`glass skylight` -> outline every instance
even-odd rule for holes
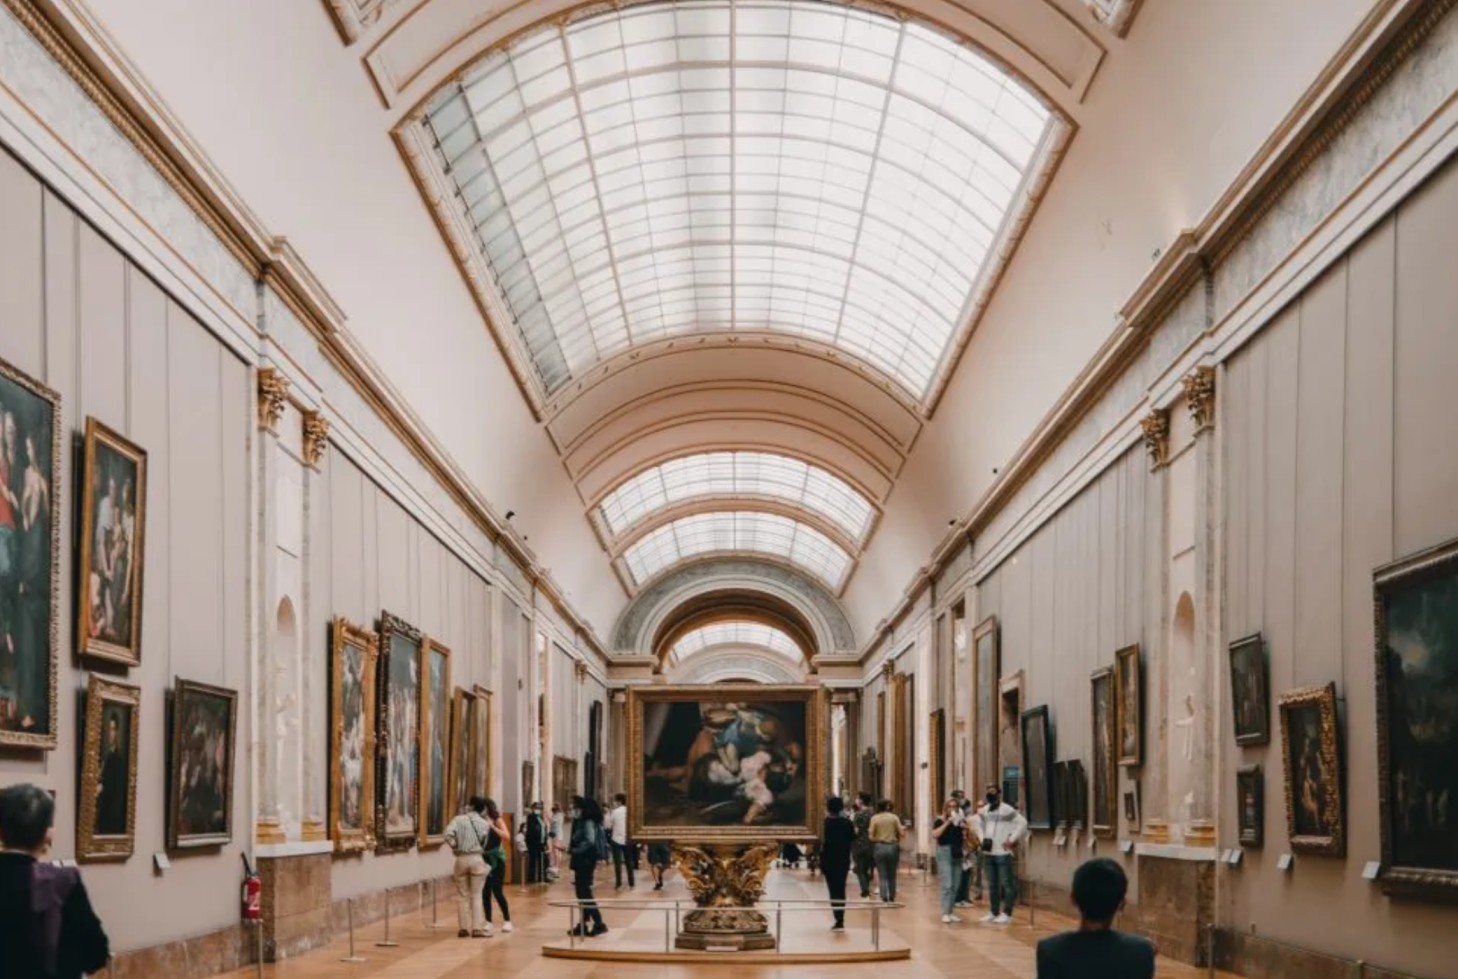
[[[431,100],[424,119],[461,214],[473,229],[519,340],[547,395],[630,345],[697,331],[768,330],[833,344],[890,376],[916,398],[925,398],[970,306],[983,269],[1012,213],[1024,207],[1023,178],[1039,163],[1053,117],[1032,93],[990,60],[918,21],[816,0],[682,0],[637,4],[538,29],[478,61]]]
[[[609,532],[615,537],[659,510],[687,501],[709,497],[760,497],[785,501],[812,511],[842,529],[849,538],[861,544],[871,521],[872,507],[869,501],[844,480],[825,469],[784,455],[750,451],[699,453],[671,460],[644,471],[620,484],[603,499],[598,509]]]
[[[850,566],[851,556],[824,534],[812,527],[781,515],[757,512],[712,512],[687,516],[654,528],[629,546],[622,556],[635,585],[641,585],[665,568],[699,555],[722,552],[755,552],[779,557],[821,579],[834,591],[839,589]]]
[[[804,656],[801,648],[786,632],[771,625],[745,621],[717,622],[694,630],[683,635],[673,646],[671,652],[675,662],[682,662],[686,657],[710,648],[730,646],[764,648],[797,662]]]

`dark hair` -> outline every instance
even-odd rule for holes
[[[32,784],[20,784],[0,790],[0,839],[6,848],[24,851],[35,851],[43,845],[47,831],[53,826],[55,804],[48,792]]]
[[[601,824],[603,820],[603,815],[601,807],[595,800],[580,796],[574,796],[572,800],[574,806],[580,810],[580,818]]]
[[[496,802],[492,799],[488,797],[484,799],[484,808],[487,814],[494,820],[500,816],[500,811]]]
[[[890,799],[883,799],[878,802],[876,807],[879,812],[892,812],[894,808],[893,803]]]
[[[832,814],[838,815],[842,813],[844,809],[844,802],[842,798],[838,796],[832,796],[826,801],[827,810]]]
[[[861,791],[857,793],[857,799],[864,805],[869,806],[873,804],[873,797],[871,793],[866,791]]]
[[[1122,867],[1110,858],[1095,858],[1084,863],[1075,871],[1072,884],[1073,900],[1085,920],[1095,923],[1105,923],[1111,921],[1124,902],[1128,886],[1127,877]]]
[[[625,793],[619,793],[614,796],[614,801],[621,804],[626,805],[628,798]]]
[[[479,814],[485,810],[487,805],[486,797],[478,796],[471,796],[468,803],[470,808]]]

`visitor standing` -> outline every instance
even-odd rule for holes
[[[615,879],[615,890],[622,887],[623,873],[625,869],[629,888],[635,888],[635,876],[634,863],[629,852],[627,795],[619,792],[614,799],[615,804],[608,814],[608,822]]]
[[[932,835],[936,843],[936,862],[940,887],[941,909],[941,920],[945,925],[960,922],[961,918],[953,913],[963,874],[962,863],[967,829],[964,814],[959,801],[950,797],[945,803],[943,812],[933,824]]]
[[[874,865],[874,847],[869,835],[869,826],[873,813],[873,802],[871,794],[865,791],[857,793],[853,807],[852,821],[855,831],[855,839],[852,849],[852,862],[859,887],[861,900],[870,899],[870,889]]]
[[[962,871],[955,907],[968,908],[973,906],[972,900],[974,892],[978,900],[982,895],[982,868],[979,854],[975,847],[964,847]],[[957,801],[969,833],[976,808],[963,790],[953,790],[952,797]]]
[[[562,856],[566,849],[567,841],[564,811],[560,803],[554,801],[551,808],[549,838],[550,836],[550,871],[553,878],[560,876]]]
[[[653,890],[658,891],[664,890],[664,879],[666,871],[671,863],[671,848],[667,843],[649,843],[648,850],[648,861],[655,882]]]
[[[825,880],[829,898],[833,903],[834,931],[844,931],[844,909],[846,894],[846,882],[850,870],[852,850],[856,837],[854,822],[844,814],[844,801],[837,795],[827,800],[827,815],[824,822],[819,851],[819,864]]]
[[[988,784],[986,792],[986,804],[974,817],[973,832],[978,842],[983,861],[985,883],[988,891],[990,910],[980,921],[987,923],[1005,924],[1010,921],[1014,899],[1012,863],[1014,850],[1027,831],[1027,821],[1018,810],[1001,800],[999,787],[995,784]]]
[[[485,856],[485,860],[490,871],[486,881],[483,904],[486,924],[485,931],[488,936],[493,932],[493,914],[492,901],[494,897],[502,912],[504,934],[514,930],[510,918],[510,912],[504,890],[504,884],[507,856],[504,848],[505,842],[511,838],[511,833],[495,801],[488,798],[483,800],[484,816],[489,828]]]
[[[108,938],[92,908],[78,869],[41,862],[53,844],[54,803],[48,792],[32,784],[19,784],[0,790],[0,923],[0,959],[6,979],[75,979],[98,972],[108,964],[109,952]]]
[[[900,842],[905,830],[894,812],[892,801],[883,799],[877,805],[877,812],[869,822],[868,835],[873,845],[873,858],[879,882],[879,897],[884,902],[894,902],[896,897],[897,874],[900,858]]]
[[[486,937],[483,891],[487,882],[488,868],[484,854],[491,829],[479,813],[485,808],[485,800],[480,797],[472,797],[467,809],[454,817],[445,832],[445,842],[455,857],[452,877],[457,895],[458,938]]]
[[[1113,930],[1113,919],[1124,904],[1128,884],[1125,872],[1117,862],[1107,858],[1095,858],[1078,867],[1073,877],[1072,898],[1081,916],[1078,930],[1052,936],[1039,942],[1036,951],[1036,979],[1154,979],[1156,949],[1148,939]]]
[[[545,853],[548,840],[548,828],[542,812],[541,802],[533,802],[528,813],[525,828],[525,837],[527,860],[527,884],[544,883],[546,870]]]
[[[595,937],[608,931],[594,898],[593,885],[597,864],[602,858],[602,844],[606,834],[603,825],[603,814],[597,801],[579,796],[573,798],[572,832],[569,850],[569,861],[574,877],[574,893],[581,909],[582,921],[571,930],[579,937]]]

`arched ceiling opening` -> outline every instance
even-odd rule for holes
[[[802,662],[806,655],[798,643],[785,631],[772,623],[745,619],[729,618],[701,625],[679,635],[667,652],[668,665],[675,666],[696,655],[712,654],[723,650],[748,648],[764,650],[781,656],[792,663]]]

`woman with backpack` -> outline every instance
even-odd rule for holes
[[[491,829],[479,813],[485,808],[485,800],[480,797],[471,797],[468,808],[452,819],[445,832],[445,840],[455,857],[452,879],[457,891],[458,938],[476,937],[481,938],[489,935],[484,926],[483,891],[487,885],[489,870],[484,855]]]
[[[611,860],[611,851],[603,825],[603,811],[593,799],[573,796],[572,831],[569,853],[570,866],[574,875],[574,891],[582,912],[582,922],[571,929],[571,933],[579,937],[595,937],[606,933],[608,929],[594,900],[593,887],[596,865],[603,860]]]
[[[504,842],[512,836],[495,801],[488,798],[482,801],[489,832],[485,852],[485,860],[490,872],[486,880],[483,896],[483,904],[486,924],[484,933],[491,935],[493,928],[492,900],[493,896],[501,909],[504,923],[502,931],[509,934],[514,930],[510,918],[510,912],[504,891],[504,882],[507,857],[504,848]]]

